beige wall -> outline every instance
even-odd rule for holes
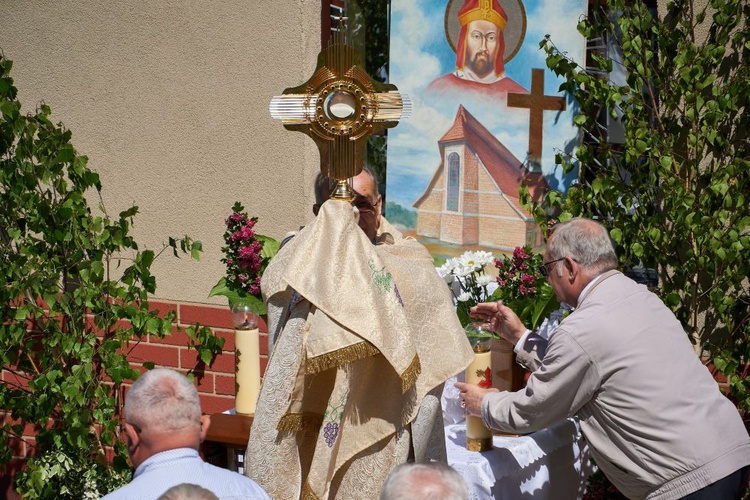
[[[0,49],[15,63],[12,72],[24,110],[30,112],[42,99],[52,107],[54,121],[62,121],[73,133],[73,143],[102,178],[104,203],[112,215],[134,204],[141,208],[133,231],[141,246],[156,249],[171,236],[188,235],[202,241],[205,251],[200,262],[163,256],[155,263],[159,298],[191,302],[225,303],[222,299],[206,299],[210,288],[224,273],[221,257],[223,222],[235,200],[243,202],[251,214],[260,217],[259,232],[278,238],[310,219],[312,202],[312,180],[318,168],[318,152],[309,137],[286,130],[268,115],[270,97],[306,81],[313,72],[320,45],[320,3],[309,0],[231,0],[210,2],[189,0],[34,0],[1,0],[0,5]]]

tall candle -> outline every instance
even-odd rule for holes
[[[236,367],[236,384],[235,407],[237,413],[247,415],[255,413],[257,399],[259,394],[260,382],[260,364],[259,331],[256,327],[251,329],[235,329],[235,341],[237,362]]]
[[[487,387],[491,386],[491,353],[488,346],[478,345],[474,347],[475,355],[474,359],[467,368],[465,374],[466,383],[481,385]],[[469,451],[484,451],[492,448],[492,431],[486,427],[480,417],[472,416],[467,416],[466,426],[466,433],[467,439],[466,446]]]

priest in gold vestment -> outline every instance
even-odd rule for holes
[[[454,312],[448,288],[435,271],[432,258],[421,244],[403,235],[382,218],[374,243],[358,226],[359,210],[344,201],[329,200],[321,206],[317,217],[278,252],[263,275],[263,296],[267,300],[270,354],[245,457],[245,472],[275,499],[310,498],[377,498],[388,473],[397,465],[409,461],[446,460],[440,397],[444,382],[467,366],[474,355]]]

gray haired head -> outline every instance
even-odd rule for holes
[[[173,370],[167,369],[153,369],[142,374],[130,389],[126,397],[125,406],[125,421],[156,432],[167,432],[194,427],[200,428],[201,408],[197,390],[191,381],[183,375]]]
[[[391,471],[382,488],[380,500],[468,500],[468,488],[466,483],[459,473],[449,466],[438,462],[428,463],[407,463],[399,465]]]
[[[612,241],[606,228],[598,222],[584,218],[575,218],[569,221],[555,225],[547,245],[548,260],[562,259],[569,256],[580,265],[583,269],[592,274],[598,274],[617,268],[619,262]],[[558,266],[558,271],[560,272],[562,261]]]

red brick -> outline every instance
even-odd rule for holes
[[[35,437],[24,436],[25,446],[25,458],[28,458],[39,455],[39,449],[37,445]]]
[[[207,373],[201,370],[197,373],[194,373],[194,380],[193,382],[197,389],[199,393],[204,394],[214,394],[214,373]]]
[[[224,338],[225,342],[223,347],[223,351],[228,352],[235,352],[235,335],[234,330],[225,330],[215,329],[214,334],[218,337]]]
[[[235,396],[236,387],[235,376],[230,376],[220,375],[216,374],[215,377],[215,390],[216,394]]]
[[[8,441],[8,445],[12,452],[12,456],[21,458],[26,457],[26,447],[23,439],[15,436],[11,436]]]
[[[35,424],[29,423],[24,423],[23,433],[22,431],[23,436],[35,436],[41,428]],[[52,422],[50,419],[47,426],[49,428]],[[16,423],[21,423],[17,421]]]
[[[179,367],[179,348],[165,345],[158,345],[141,342],[136,344],[132,342],[128,349],[126,349],[127,357],[129,361],[141,363],[149,361],[161,366],[168,367]]]
[[[177,314],[177,303],[159,301],[157,300],[149,300],[148,309],[150,311],[158,310],[159,312],[158,317],[163,318],[166,313],[171,312]]]
[[[211,371],[229,374],[229,373],[234,374],[235,368],[235,357],[234,353],[223,353],[216,356],[210,366],[206,366],[205,369],[210,369]],[[195,350],[182,349],[180,353],[180,366],[184,369],[194,369],[199,366],[202,366],[203,364]]]
[[[267,333],[268,329],[265,316],[260,316],[258,324],[259,331],[263,333]]]
[[[230,353],[223,353],[218,355],[214,358],[213,362],[210,366],[210,370],[220,373],[230,374],[234,375],[236,368],[236,356],[234,352]]]
[[[112,327],[114,328],[126,330],[132,328],[132,324],[127,320],[121,319],[117,321],[116,321],[114,326]]]
[[[268,358],[266,357],[261,357],[260,360],[260,367],[261,375],[262,377],[265,373],[268,363]]]
[[[24,375],[20,374],[13,373],[7,370],[3,370],[3,381],[13,389],[28,389],[28,377]]]
[[[230,396],[218,396],[201,394],[200,396],[202,412],[205,414],[209,414],[220,413],[230,409],[234,408],[235,404],[234,397]]]
[[[156,344],[163,344],[181,346],[188,346],[189,338],[185,330],[173,325],[171,329],[171,334],[163,338],[153,334],[149,335],[149,343]]]
[[[179,316],[179,324],[188,325],[196,323],[196,322],[206,326],[233,329],[234,325],[232,320],[231,313],[228,307],[214,307],[203,305],[194,305],[178,304]]]
[[[259,336],[259,354],[267,356],[268,354],[268,335],[266,334],[262,334],[260,335]]]
[[[198,353],[194,350],[180,349],[180,367],[185,370],[194,370],[197,368],[204,369],[205,365],[199,357]]]

